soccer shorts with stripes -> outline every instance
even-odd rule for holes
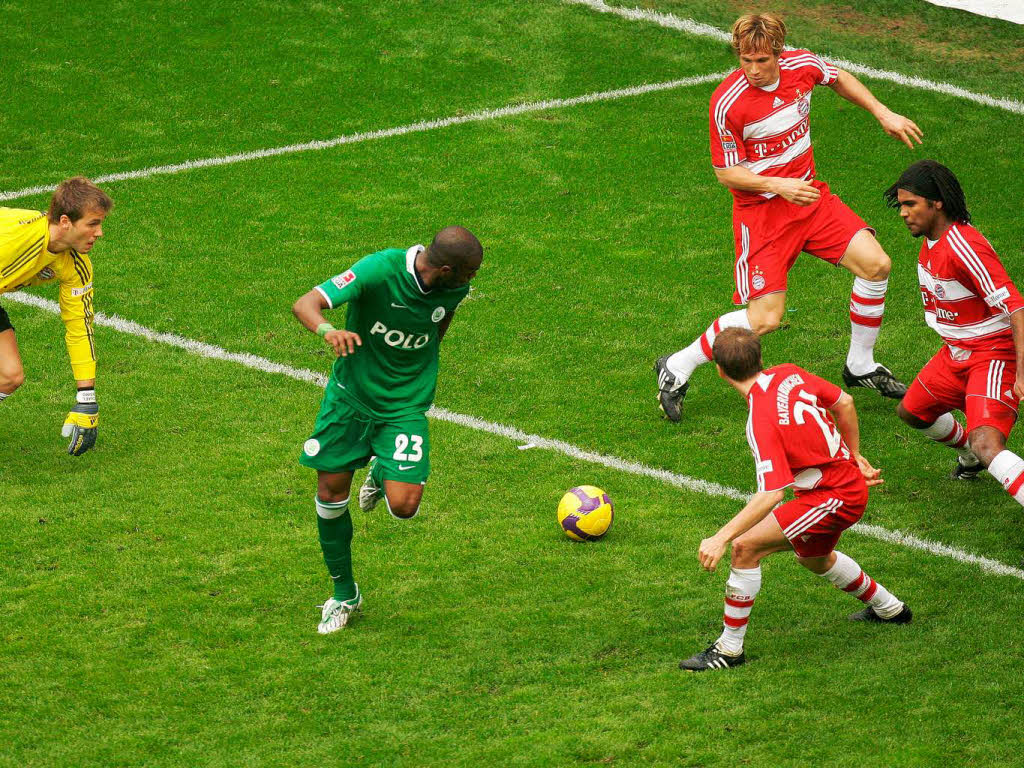
[[[836,195],[832,193],[825,182],[816,180],[811,183],[822,195],[810,206],[800,206],[777,196],[758,204],[733,208],[735,255],[734,273],[736,288],[732,301],[739,306],[766,295],[786,290],[788,274],[802,250],[834,265],[839,263],[854,236],[861,230],[874,231]]]
[[[858,522],[864,514],[868,497],[867,487],[862,478],[859,483],[853,483],[842,489],[818,489],[803,493],[792,500],[776,508],[773,513],[788,540],[799,557],[824,557],[833,551],[843,531]]]
[[[952,410],[958,410],[966,414],[967,432],[981,426],[992,426],[1008,437],[1016,421],[1019,402],[1013,392],[1016,375],[1016,363],[1012,352],[953,350],[945,343],[940,351],[925,365],[912,383],[902,401],[904,409],[921,420],[931,423],[943,414]]]

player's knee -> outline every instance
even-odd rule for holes
[[[978,427],[969,433],[968,440],[970,448],[986,466],[1005,448],[1005,439],[999,431],[990,427]]]
[[[873,282],[878,281],[886,280],[891,272],[891,260],[889,256],[883,252],[881,252],[865,266],[865,279]]]
[[[397,499],[393,501],[386,497],[385,499],[389,512],[395,517],[399,519],[409,519],[413,517],[417,514],[419,507],[419,500],[405,499]]]
[[[781,323],[783,311],[782,309],[772,309],[759,312],[749,317],[752,330],[759,335],[764,335],[772,332],[778,329]]]
[[[8,395],[12,393],[24,383],[24,369],[20,366],[16,367],[0,370],[0,390]]]
[[[317,489],[317,494],[320,500],[327,503],[335,503],[349,498],[350,492],[350,478],[340,479],[323,475],[318,478]]]
[[[896,406],[897,414],[901,420],[910,426],[917,429],[923,429],[929,426],[929,424],[910,413],[904,406],[902,402],[898,402]]]
[[[759,561],[756,548],[743,538],[741,537],[732,542],[731,557],[731,562],[734,567],[741,568],[745,568],[756,567]]]

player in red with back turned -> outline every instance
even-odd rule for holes
[[[1017,418],[1017,410],[1024,393],[1024,300],[988,240],[973,226],[960,183],[949,169],[933,160],[923,160],[910,166],[884,195],[891,206],[896,207],[913,237],[924,237],[918,260],[918,273],[927,324],[941,336],[945,344],[918,374],[897,410],[904,422],[960,452],[952,477],[972,480],[985,467],[1020,504],[1024,505],[1024,459],[1006,449],[1006,440]],[[949,413],[958,409],[966,414],[967,430]]]
[[[842,377],[846,385],[874,388],[886,397],[901,398],[907,388],[873,358],[881,323],[891,261],[874,237],[873,230],[821,181],[816,179],[809,124],[811,94],[816,85],[828,86],[840,96],[874,115],[885,132],[911,147],[923,135],[912,121],[887,109],[859,80],[806,50],[784,51],[785,24],[773,14],[750,14],[737,20],[732,29],[732,43],[741,66],[719,85],[710,101],[711,154],[717,180],[732,190],[735,251],[735,303],[747,307],[722,315],[687,348],[656,361],[660,404],[667,418],[678,423],[691,376],[697,367],[709,361],[716,334],[726,327],[742,327],[764,335],[778,328],[785,309],[787,275],[802,250],[855,274],[850,306],[851,341]]]
[[[681,662],[680,668],[695,671],[738,666],[745,662],[743,646],[750,611],[761,586],[760,560],[775,552],[793,550],[800,564],[867,605],[849,619],[900,624],[911,622],[911,609],[863,572],[855,561],[834,549],[842,532],[862,518],[868,498],[868,486],[880,484],[879,474],[859,452],[859,427],[852,397],[838,387],[792,364],[781,364],[763,371],[759,336],[748,329],[730,328],[719,333],[712,350],[719,375],[748,401],[747,439],[754,457],[758,490],[744,508],[714,535],[701,541],[698,554],[701,565],[711,573],[732,541],[731,568],[726,587],[723,633],[710,647]],[[776,508],[790,485],[796,497]]]

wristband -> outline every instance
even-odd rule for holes
[[[320,337],[324,337],[329,332],[337,330],[333,325],[327,322],[324,322],[317,326],[316,332]]]
[[[83,388],[77,390],[76,397],[76,402],[79,404],[94,404],[97,402],[94,388]]]

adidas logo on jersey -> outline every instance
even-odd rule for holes
[[[780,98],[776,96],[773,102],[773,108],[777,108],[783,105],[784,101]]]
[[[388,329],[384,324],[379,321],[375,321],[370,331],[371,336],[377,334],[383,335],[385,343],[392,347],[402,349],[419,349],[427,344],[430,338],[429,334],[421,334],[417,336],[410,333],[408,334],[396,329]]]

